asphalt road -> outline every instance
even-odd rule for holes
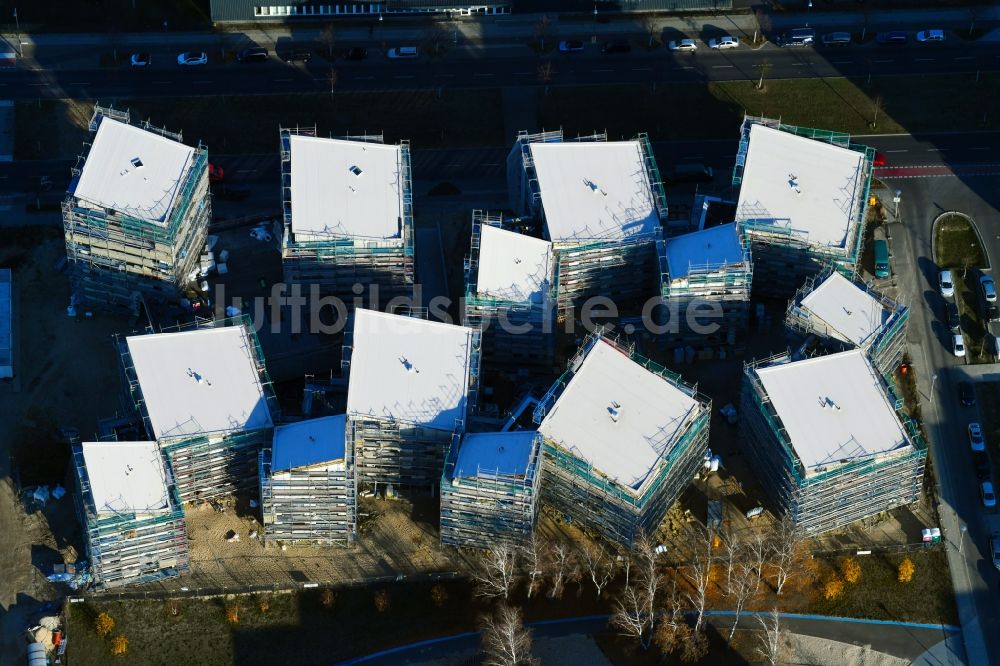
[[[539,84],[539,66],[551,62],[551,85],[651,84],[702,81],[757,80],[762,62],[770,63],[768,78],[806,78],[869,75],[965,73],[1000,69],[1000,45],[993,43],[954,43],[932,46],[881,47],[871,44],[835,49],[811,48],[778,48],[769,44],[755,51],[745,46],[727,51],[713,51],[704,46],[694,53],[673,53],[661,48],[650,52],[634,50],[631,54],[601,55],[596,45],[587,45],[585,53],[536,55],[522,45],[457,48],[440,58],[422,57],[412,61],[387,60],[380,49],[371,49],[369,60],[327,62],[318,57],[307,63],[285,64],[272,56],[270,62],[250,64],[217,64],[218,50],[210,51],[210,63],[205,66],[180,66],[175,63],[176,51],[154,52],[150,68],[98,67],[98,55],[83,60],[76,58],[66,67],[46,63],[45,68],[25,66],[0,71],[0,97],[12,99],[251,94],[257,92],[275,94],[330,91],[330,68],[336,69],[336,90],[349,91],[451,87],[474,88]]]

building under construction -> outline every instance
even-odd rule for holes
[[[301,421],[275,428],[273,446],[261,450],[259,470],[261,502],[265,541],[295,544],[350,544],[355,540],[357,516],[353,451],[345,442],[345,415],[339,415]]]
[[[502,216],[474,211],[470,253],[465,262],[465,292],[463,324],[481,330],[484,367],[501,370],[516,377],[547,375],[552,371],[554,348],[555,301],[554,262],[551,243],[502,228]]]
[[[358,309],[352,319],[353,329],[344,342],[344,375],[349,376],[347,400],[347,446],[353,448],[358,483],[399,485],[433,487],[440,480],[445,457],[454,434],[463,432],[468,414],[474,411],[479,390],[480,332],[472,328],[428,321],[415,317]]]
[[[669,317],[664,341],[669,345],[715,346],[735,342],[737,335],[745,329],[748,314],[752,276],[752,268],[748,243],[739,226],[734,223],[713,227],[667,239],[664,244],[668,270],[663,277],[663,297]]]
[[[676,375],[609,338],[596,333],[589,336],[566,370],[535,408],[534,420],[543,439],[544,462],[543,501],[582,527],[623,545],[632,545],[641,533],[653,534],[671,505],[680,495],[702,466],[708,443],[711,401]]]
[[[507,159],[507,175],[511,207],[520,214],[540,221],[546,239],[552,242],[557,264],[557,310],[560,320],[579,318],[581,308],[588,299],[599,295],[614,302],[620,314],[638,314],[647,299],[659,296],[663,260],[658,244],[662,239],[661,223],[667,216],[666,198],[648,137],[643,134],[631,141],[608,142],[603,134],[565,142],[561,131],[535,134],[520,133]]]
[[[171,332],[126,337],[119,347],[129,405],[140,413],[149,437],[156,440],[167,455],[182,501],[203,500],[257,484],[258,449],[271,443],[273,420],[277,414],[276,401],[257,338],[248,319],[239,318],[215,322],[214,326]]]
[[[807,338],[813,337],[828,350],[837,351],[858,348],[863,350],[880,374],[891,374],[901,363],[905,349],[905,332],[909,314],[909,308],[878,292],[869,284],[851,281],[834,271],[828,271],[824,274],[808,279],[789,303],[786,314],[786,325],[789,330]]]
[[[156,442],[86,442],[73,445],[72,452],[75,469],[76,505],[96,588],[102,589],[154,581],[187,573],[189,569],[187,533],[181,501],[167,464]]]
[[[335,296],[343,301],[349,314],[359,301],[363,307],[384,310],[387,302],[394,297],[412,298],[414,281],[414,238],[409,144],[385,145],[381,136],[317,138],[315,127],[280,130],[284,234],[281,242],[285,283],[300,286],[303,295]]]
[[[919,500],[927,450],[917,426],[903,411],[903,403],[889,382],[872,365],[862,349],[857,349],[793,362],[787,354],[745,366],[741,405],[741,427],[755,470],[781,512],[787,512],[806,534],[820,534]]]
[[[108,307],[139,313],[143,299],[158,301],[177,300],[187,286],[197,282],[201,268],[201,255],[213,213],[209,189],[207,148],[183,145],[181,134],[154,127],[147,122],[132,126],[129,113],[96,106],[89,126],[94,138],[73,169],[68,194],[62,205],[66,250],[73,278],[73,302],[90,307]]]
[[[849,135],[830,131],[796,127],[771,119],[747,116],[744,120],[733,176],[733,186],[739,186],[736,219],[750,239],[755,268],[754,294],[789,298],[805,279],[820,272],[829,264],[853,279],[863,240],[874,155],[874,149],[852,143]]]
[[[541,437],[535,431],[513,431],[454,435],[441,480],[440,509],[440,530],[442,543],[457,546],[487,548],[500,541],[522,542],[531,535],[536,522],[541,474]]]
[[[0,268],[0,379],[12,378],[14,373],[13,360],[13,308],[14,294],[11,268]]]

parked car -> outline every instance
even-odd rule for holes
[[[996,507],[996,496],[994,492],[992,481],[983,481],[980,486],[981,497],[983,505],[986,507]]]
[[[182,65],[189,66],[206,65],[208,61],[207,53],[203,52],[182,52],[177,57],[177,64]]]
[[[944,270],[939,272],[939,287],[941,295],[947,298],[954,297],[954,284],[952,274],[950,270]]]
[[[265,62],[268,60],[269,54],[268,49],[261,47],[251,47],[240,50],[236,56],[236,60],[241,63]]]
[[[961,381],[959,384],[959,394],[961,403],[963,406],[970,407],[976,405],[976,400],[974,388],[970,382],[966,381]]]
[[[612,41],[604,42],[601,47],[601,54],[622,54],[631,52],[631,46],[627,40],[614,40]]]
[[[949,329],[952,333],[959,333],[961,330],[961,322],[958,307],[953,301],[945,301],[945,306],[944,310],[945,314],[945,321],[947,322]]]
[[[689,39],[676,40],[672,40],[668,42],[668,49],[672,51],[688,51],[692,52],[697,50],[697,44],[694,39]]]
[[[881,45],[893,45],[898,46],[908,44],[908,36],[906,32],[902,31],[887,31],[878,33],[876,37],[876,42]]]
[[[964,338],[962,334],[955,334],[953,337],[953,355],[960,358],[966,356],[966,351],[964,342]]]
[[[147,67],[151,65],[151,55],[148,53],[135,53],[131,55],[130,61],[131,67]]]
[[[833,47],[846,46],[850,44],[852,40],[851,33],[847,32],[833,32],[831,33],[827,33],[822,36],[821,41],[824,46]]]
[[[986,450],[985,441],[981,426],[978,422],[973,422],[968,424],[967,430],[971,448],[975,452],[982,452]]]
[[[225,178],[224,168],[210,162],[208,165],[208,174],[210,183],[215,183],[222,182]]]
[[[584,49],[584,42],[581,40],[567,40],[559,42],[558,50],[563,53],[578,52],[582,52]]]
[[[945,41],[944,31],[939,29],[931,29],[929,30],[921,31],[916,34],[917,41],[923,43],[939,43]]]
[[[990,538],[989,542],[993,565],[998,569],[1000,569],[1000,535],[995,535]]]
[[[739,47],[740,42],[738,37],[726,35],[716,39],[710,39],[708,43],[709,48],[721,50],[730,49]]]
[[[281,57],[285,62],[309,62],[312,57],[312,52],[305,49],[294,49],[283,54]]]
[[[366,60],[368,56],[368,49],[364,47],[350,47],[344,53],[345,60],[358,61]]]
[[[401,47],[396,47],[390,48],[387,52],[387,57],[390,59],[408,59],[417,58],[419,54],[417,47],[413,46],[403,46]]]
[[[810,28],[796,28],[778,38],[778,45],[782,47],[811,46],[815,43],[816,31]]]
[[[977,479],[981,481],[990,479],[991,471],[990,461],[986,452],[985,451],[977,452],[973,451],[973,460],[976,473]]]
[[[997,296],[994,279],[991,276],[983,275],[979,279],[985,300],[989,303],[995,303],[997,300]]]
[[[984,315],[985,318],[988,323],[1000,321],[1000,307],[995,303],[988,303],[985,308]]]
[[[885,155],[879,151],[875,151],[873,162],[873,166],[878,167],[882,167],[886,166],[887,160]]]

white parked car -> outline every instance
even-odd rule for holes
[[[130,62],[132,67],[146,67],[151,65],[151,57],[149,53],[135,53],[131,55]]]
[[[981,425],[977,422],[968,423],[968,435],[972,451],[977,452],[981,452],[985,450],[985,440],[983,436]]]
[[[996,535],[990,538],[990,548],[992,555],[992,559],[994,566],[998,569],[1000,569],[1000,536]]]
[[[955,334],[953,337],[953,354],[957,357],[963,357],[966,355],[966,351],[962,334]]]
[[[916,38],[918,42],[931,43],[945,41],[944,31],[939,29],[931,29],[929,30],[921,31],[916,34]]]
[[[177,63],[180,65],[190,66],[201,65],[206,65],[208,61],[207,53],[203,52],[183,52],[177,56]]]
[[[945,297],[950,297],[954,296],[954,284],[952,274],[950,270],[944,270],[939,273],[939,285],[940,293]]]
[[[981,483],[981,497],[984,507],[996,507],[996,496],[993,487],[992,482],[986,481]]]
[[[737,37],[727,35],[717,39],[715,38],[709,40],[708,44],[710,48],[719,50],[737,48],[740,44],[738,36]]]
[[[667,44],[670,51],[688,51],[692,52],[697,50],[697,44],[694,39],[682,39],[678,41],[674,39]]]

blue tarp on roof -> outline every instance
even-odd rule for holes
[[[692,269],[703,269],[707,266],[720,267],[729,264],[741,263],[745,258],[735,222],[668,239],[666,245],[669,276],[671,280],[686,277]]]
[[[272,472],[284,471],[343,459],[345,454],[345,415],[339,415],[313,419],[287,425],[276,428],[273,440],[272,455]]]
[[[535,431],[518,431],[514,432],[480,433],[467,434],[463,437],[456,462],[454,477],[492,476],[498,474],[524,476],[527,472],[536,436]]]

